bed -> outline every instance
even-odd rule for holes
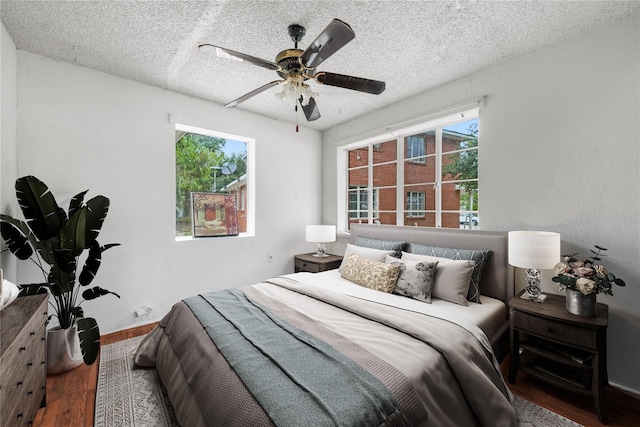
[[[194,296],[177,303],[139,346],[134,360],[138,366],[156,368],[173,405],[181,426],[328,426],[463,426],[518,425],[511,395],[501,375],[496,355],[503,350],[508,328],[506,303],[513,294],[513,270],[507,265],[507,233],[355,224],[352,228],[342,268],[321,273],[296,273],[270,279],[254,285]],[[417,270],[421,281],[432,285],[429,304],[423,292],[404,286],[410,293],[399,295],[358,283],[362,277],[370,278],[373,271],[377,272],[370,281],[386,285],[395,279],[394,293],[402,282],[412,284]],[[453,294],[445,276],[468,284],[461,302],[461,289]]]

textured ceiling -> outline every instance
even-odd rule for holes
[[[334,17],[346,21],[353,29],[357,37],[318,67],[318,71],[327,71],[386,81],[386,91],[378,96],[311,83],[323,117],[307,126],[322,130],[393,103],[417,93],[471,74],[505,60],[575,36],[629,15],[640,6],[638,1],[386,1],[4,1],[0,2],[0,17],[17,48],[122,77],[225,104],[266,83],[278,79],[275,72],[249,64],[211,56],[197,50],[199,43],[210,43],[272,61],[280,50],[294,47],[286,28],[295,22],[306,27],[306,35],[299,47],[304,50]],[[287,122],[296,122],[296,115],[292,108],[275,97],[280,88],[273,88],[235,107]]]

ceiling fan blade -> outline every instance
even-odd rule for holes
[[[319,119],[321,115],[318,108],[314,98],[309,98],[309,102],[306,106],[302,104],[303,97],[301,95],[299,102],[301,106],[306,117],[307,121],[313,121]]]
[[[313,77],[320,83],[327,85],[350,89],[377,95],[383,92],[386,86],[385,82],[334,73],[320,72]]]
[[[255,65],[272,70],[279,70],[278,65],[272,62],[246,54],[241,53],[228,49],[209,44],[203,44],[198,46],[198,48],[202,53],[214,54],[220,57],[234,60],[242,62],[246,61]]]
[[[256,95],[257,95],[283,82],[285,80],[276,80],[278,81],[273,81],[262,86],[248,93],[237,99],[226,104],[225,107],[229,108],[234,107]]]
[[[307,68],[315,68],[324,61],[354,38],[355,34],[349,25],[342,21],[334,18],[324,30],[311,44],[303,53],[299,59],[303,66]]]

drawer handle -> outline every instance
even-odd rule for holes
[[[16,388],[17,387],[19,387],[23,385],[23,383],[24,382],[21,381],[17,382]]]
[[[20,347],[19,350],[20,352],[24,352],[26,349],[26,347]]]
[[[19,413],[16,418],[19,420],[23,418],[23,413]]]
[[[28,364],[27,362],[27,367],[30,367],[34,365],[32,364],[34,363],[30,362]]]
[[[31,333],[30,331],[30,336],[33,336],[37,333],[33,331]]]
[[[28,397],[29,396],[32,396],[33,394],[33,390],[32,392],[31,390],[27,392]]]

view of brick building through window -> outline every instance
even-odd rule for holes
[[[478,228],[477,157],[477,118],[457,126],[428,131],[348,150],[348,210],[349,224],[361,222],[366,223],[370,219],[372,223],[424,226],[440,226],[448,228]],[[402,206],[398,198],[398,191],[402,192]],[[401,152],[396,144],[401,144]],[[397,158],[401,158],[402,162],[398,163]],[[398,168],[402,169],[398,177]],[[460,129],[468,129],[465,133]]]

